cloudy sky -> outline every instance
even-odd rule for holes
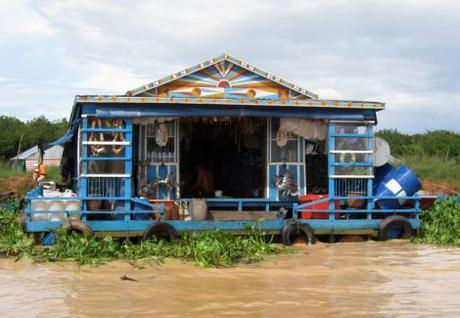
[[[320,98],[373,100],[385,102],[387,109],[379,114],[379,128],[396,128],[405,132],[420,132],[436,129],[448,129],[460,132],[460,1],[425,0],[403,1],[354,1],[350,0],[312,1],[249,0],[224,2],[212,0],[190,1],[96,1],[90,0],[68,1],[44,1],[0,0],[0,114],[27,119],[43,114],[52,119],[68,117],[74,96],[88,94],[120,94],[151,81],[226,52],[319,94]]]

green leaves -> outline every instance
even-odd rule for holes
[[[18,209],[14,210],[9,210],[0,208],[0,254],[22,257],[20,256],[28,255],[33,247],[33,241],[25,236],[23,232],[20,224],[18,220],[20,214]]]
[[[415,239],[416,242],[423,243],[448,246],[460,246],[460,204],[456,202],[455,198],[448,198],[448,199],[437,202],[431,209],[423,211],[421,218],[422,222],[421,235]]]
[[[259,230],[257,224],[247,228],[248,234],[244,237],[226,233],[218,230],[211,232],[198,232],[186,233],[178,240],[169,243],[165,241],[145,241],[135,244],[126,239],[107,237],[99,238],[88,236],[83,236],[75,232],[67,233],[62,229],[57,230],[56,234],[58,238],[56,244],[49,248],[34,245],[31,239],[26,238],[18,221],[19,211],[1,210],[0,211],[0,254],[23,257],[30,256],[43,261],[72,261],[82,264],[98,265],[112,260],[121,259],[132,261],[143,259],[162,259],[168,257],[179,258],[194,262],[203,267],[227,267],[240,262],[256,262],[262,260],[266,255],[279,253],[281,250],[270,242],[265,240],[265,233]]]

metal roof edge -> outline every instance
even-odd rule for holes
[[[130,96],[108,95],[76,95],[73,112],[75,109],[75,105],[79,103],[121,103],[144,104],[190,104],[213,105],[240,105],[263,106],[284,106],[303,107],[340,108],[355,108],[381,110],[385,109],[385,104],[381,102],[369,101],[334,100],[318,99],[296,100],[298,99],[278,100],[237,99],[200,98],[200,97],[195,98],[189,97],[184,98],[170,97],[148,97]]]

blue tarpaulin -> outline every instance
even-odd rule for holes
[[[61,145],[71,140],[75,134],[78,128],[78,123],[79,123],[78,119],[73,121],[71,126],[65,134],[56,140],[48,144],[50,146]]]

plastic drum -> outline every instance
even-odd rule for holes
[[[421,189],[421,184],[417,177],[407,166],[402,165],[388,174],[387,174],[380,183],[376,185],[374,193],[375,198],[384,197],[400,197],[411,196]],[[386,209],[397,209],[406,201],[403,199],[396,200],[386,199],[376,200],[376,204],[379,208]]]

